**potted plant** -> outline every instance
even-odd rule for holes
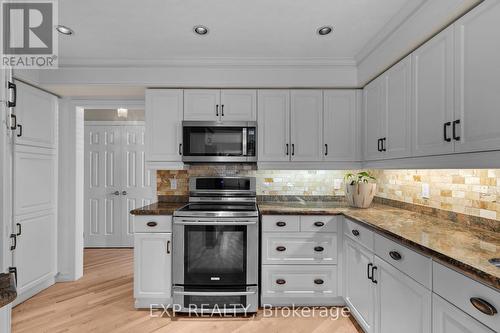
[[[377,180],[368,172],[364,171],[356,174],[348,173],[344,176],[345,186],[345,193],[346,199],[349,205],[354,207],[363,208],[368,208],[370,205],[376,193],[376,183],[373,181]]]

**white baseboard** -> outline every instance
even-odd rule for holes
[[[13,307],[21,303],[47,288],[55,284],[55,278],[51,276],[39,282],[21,293],[18,293],[17,298],[12,302]]]

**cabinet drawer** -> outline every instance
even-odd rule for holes
[[[155,232],[172,232],[172,216],[160,215],[135,215],[133,224],[134,228],[134,233]]]
[[[286,233],[282,234],[278,233],[264,234],[262,240],[263,244],[262,257],[263,264],[289,264],[293,263],[302,264],[335,264],[337,261],[337,233]]]
[[[500,292],[497,291],[469,278],[462,274],[435,262],[433,264],[433,288],[436,293],[468,314],[487,326],[493,329],[498,329],[500,326]],[[495,308],[498,313],[491,315],[485,314],[472,305],[472,298],[479,299],[488,303]]]
[[[374,238],[375,252],[377,256],[389,263],[421,284],[431,290],[432,268],[432,263],[431,259],[420,254],[406,247],[377,234],[375,234]]]
[[[333,297],[337,296],[337,266],[324,266],[320,265],[312,267],[308,266],[292,265],[264,265],[262,268],[262,296],[267,297],[291,296],[304,297]]]
[[[344,234],[356,242],[364,246],[371,251],[373,251],[374,245],[374,233],[367,228],[357,223],[345,218],[344,229]]]
[[[292,215],[266,215],[262,217],[262,230],[265,231],[290,232],[299,232],[299,221],[300,217]]]
[[[341,216],[300,216],[300,230],[304,232],[337,232],[337,223],[341,220]]]

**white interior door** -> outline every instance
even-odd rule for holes
[[[85,125],[85,132],[86,139],[85,148],[85,247],[133,247],[132,228],[134,218],[128,213],[134,208],[149,204],[155,199],[154,176],[151,171],[146,169],[145,162],[145,129],[143,125]]]

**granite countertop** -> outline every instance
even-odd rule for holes
[[[366,209],[350,208],[343,201],[307,202],[267,202],[257,204],[261,215],[337,215],[342,214],[367,226],[390,238],[429,256],[443,264],[458,270],[472,278],[500,290],[500,268],[496,267],[488,262],[489,258],[500,258],[500,233],[462,224],[446,219],[381,204],[373,204],[371,208]],[[186,203],[164,203],[160,202],[130,211],[135,215],[171,215],[177,209],[181,207]]]
[[[15,282],[14,275],[9,273],[1,273],[0,276],[0,307],[2,307],[14,301],[17,296],[16,286]]]
[[[352,208],[338,202],[309,202],[303,203],[274,202],[270,203],[258,204],[261,215],[292,215],[296,214],[317,215],[331,215],[342,214],[352,219],[362,223],[384,235],[425,254],[430,256],[437,261],[447,266],[457,269],[470,277],[494,288],[500,289],[500,268],[496,267],[488,262],[489,259],[500,257],[500,234],[495,232],[470,226],[466,226],[449,220],[380,204],[373,204],[372,208],[364,209]]]

